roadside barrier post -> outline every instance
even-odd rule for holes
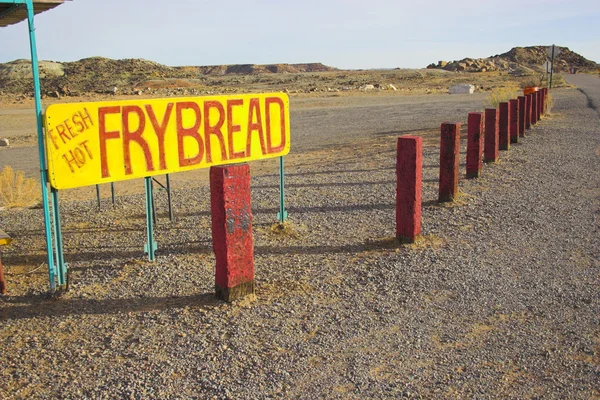
[[[500,102],[499,105],[499,150],[510,150],[510,131],[509,127],[510,119],[510,110],[508,102]]]
[[[541,112],[540,110],[541,117],[542,116],[546,114],[546,88],[543,88],[540,95],[541,103],[540,108]]]
[[[476,112],[468,113],[468,138],[467,145],[466,174],[467,178],[477,178],[480,176],[482,168],[483,132],[483,113]]]
[[[538,121],[537,117],[538,103],[538,99],[537,92],[535,92],[531,94],[532,98],[532,102],[531,121],[531,125],[535,125]]]
[[[511,99],[509,101],[509,105],[510,113],[509,111],[510,119],[509,125],[510,137],[510,143],[518,143],[519,139],[519,99]]]
[[[254,293],[254,255],[250,187],[250,171],[248,163],[234,165],[212,166],[210,172],[211,211],[213,248],[216,260],[215,287],[216,297],[227,302],[230,302]]]
[[[453,202],[458,193],[459,149],[460,151],[460,123],[442,123],[441,128],[440,163],[439,190],[439,202]]]
[[[485,109],[485,130],[484,153],[484,162],[493,162],[497,161],[498,155],[498,136],[499,130],[498,111],[495,107],[491,109]]]
[[[519,96],[518,99],[519,119],[518,130],[518,134],[521,138],[525,136],[525,129],[526,125],[525,116],[527,99],[526,96]]]
[[[532,105],[533,103],[532,94],[527,94],[526,96],[525,94],[526,100],[526,109],[525,113],[526,129],[530,129],[532,124]]]
[[[396,237],[402,241],[414,242],[416,238],[420,233],[421,222],[422,194],[422,138],[415,136],[403,136],[398,138],[397,147],[397,156],[396,173],[397,177],[396,198]]]
[[[540,110],[541,108],[541,91],[537,91],[539,92],[535,92],[536,102],[536,123],[540,120],[541,116]]]

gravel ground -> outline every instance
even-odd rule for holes
[[[0,299],[0,398],[162,398],[583,398],[600,398],[600,241],[599,228],[600,152],[599,117],[587,95],[575,89],[556,90],[554,115],[543,120],[495,164],[486,165],[481,179],[461,181],[462,197],[452,206],[437,205],[438,152],[436,135],[424,136],[423,240],[414,246],[394,243],[395,131],[296,157],[289,161],[286,191],[291,221],[283,232],[272,228],[277,210],[277,174],[257,174],[252,179],[257,297],[228,305],[213,298],[214,268],[210,231],[209,192],[206,184],[175,191],[176,222],[167,220],[164,194],[158,193],[157,262],[144,261],[145,222],[143,196],[120,196],[116,206],[97,211],[93,201],[65,202],[62,209],[66,256],[71,268],[71,290],[58,298],[47,298],[45,268],[27,274],[45,260],[40,210],[0,211],[0,223],[16,240],[4,255],[10,296]]]

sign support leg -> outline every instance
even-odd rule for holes
[[[277,215],[277,217],[280,223],[284,223],[288,216],[288,212],[285,208],[285,200],[284,177],[284,158],[282,155],[280,158],[280,209]]]
[[[113,206],[115,205],[116,201],[115,196],[115,192],[114,183],[112,182],[110,183],[111,191],[111,197]]]
[[[68,267],[64,260],[63,240],[61,222],[58,190],[51,188],[52,202],[52,211],[54,227],[56,262],[58,282],[59,286],[67,285],[67,269]]]
[[[154,218],[153,195],[152,191],[153,191],[152,179],[153,178],[149,177],[144,178],[145,182],[146,202],[146,211],[147,233],[148,241],[144,248],[145,251],[148,256],[149,261],[155,261],[155,252],[157,248],[157,244],[154,239]]]
[[[34,94],[36,110],[37,128],[37,136],[40,167],[42,197],[47,254],[47,259],[49,278],[50,292],[54,292],[56,288],[55,275],[55,268],[53,254],[51,224],[48,189],[48,171],[46,165],[46,158],[44,146],[44,139],[42,115],[41,90],[35,33],[33,4],[32,0],[26,0],[25,4],[27,9],[29,33],[31,57],[34,86]]]
[[[96,189],[97,205],[98,208],[100,211],[101,207],[100,188],[100,187],[97,183],[95,186]]]
[[[170,182],[170,178],[169,174],[166,174],[166,187],[168,200],[168,204],[169,216],[171,222],[174,221],[174,218],[172,206],[172,195]]]

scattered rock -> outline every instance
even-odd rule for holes
[[[6,147],[10,146],[9,139],[5,138],[0,138],[0,147]]]
[[[458,84],[450,86],[449,91],[450,94],[473,94],[475,89],[475,85],[465,84]]]

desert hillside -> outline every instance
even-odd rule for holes
[[[436,68],[451,71],[478,72],[495,71],[502,71],[516,74],[527,75],[542,72],[542,66],[548,58],[547,52],[548,46],[532,46],[528,47],[515,47],[505,53],[484,58],[466,58],[449,62],[439,60],[437,64],[433,63],[426,67],[432,69]],[[576,68],[580,71],[593,71],[600,67],[600,64],[590,60],[575,52],[566,47],[555,46],[561,51],[555,58],[555,71],[562,72],[568,71],[572,67]]]
[[[49,97],[92,95],[138,95],[163,96],[198,95],[245,92],[284,91],[291,93],[333,92],[367,90],[390,90],[408,93],[447,93],[448,86],[457,83],[467,83],[475,85],[478,90],[487,91],[499,86],[519,86],[519,80],[533,79],[540,81],[541,67],[546,58],[545,53],[547,46],[517,47],[506,53],[482,59],[466,59],[449,62],[441,61],[424,69],[341,70],[318,63],[295,64],[187,66],[173,67],[142,59],[130,59],[116,60],[99,57],[94,57],[72,62],[41,61],[40,70],[43,95]],[[25,99],[32,97],[31,66],[29,60],[17,60],[0,64],[0,92],[7,98]],[[572,66],[582,71],[594,71],[599,65],[562,46],[556,62],[556,70],[565,71]]]

